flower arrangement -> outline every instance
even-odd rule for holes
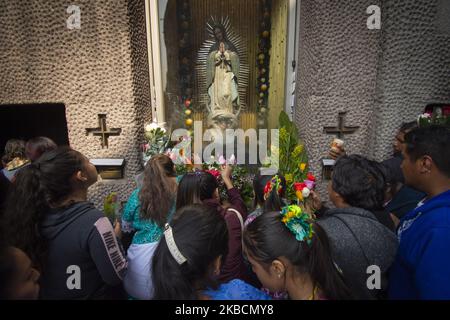
[[[430,126],[435,125],[450,127],[450,105],[431,105],[425,109],[425,113],[418,116],[417,122],[419,127],[426,127]]]
[[[233,169],[231,179],[233,182],[234,187],[238,190],[248,209],[252,207],[253,197],[253,187],[252,183],[254,175],[250,174],[244,166],[236,165]],[[219,192],[221,199],[226,200],[228,199],[226,187],[222,179],[220,171],[221,167],[222,166],[228,163],[234,165],[236,162],[235,156],[233,154],[227,161],[222,155],[218,159],[212,158],[210,159],[209,163],[203,165],[203,169],[207,172],[211,173],[218,180],[219,188]]]
[[[169,141],[169,138],[163,124],[159,124],[155,121],[145,126],[145,134],[144,134],[146,142],[142,147],[143,159],[145,165],[149,159],[153,156],[157,154],[164,153],[165,150]]]
[[[266,165],[267,166],[274,163],[273,159],[278,157],[278,163],[279,172],[285,177],[287,186],[286,199],[291,203],[296,203],[303,206],[307,200],[316,183],[316,179],[314,175],[308,171],[308,161],[306,151],[303,143],[298,137],[298,130],[295,124],[291,121],[286,113],[282,112],[279,118],[279,148],[272,151],[271,157]]]

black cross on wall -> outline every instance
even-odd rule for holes
[[[101,142],[102,148],[108,148],[108,140],[109,136],[116,136],[120,135],[121,131],[121,128],[114,128],[108,129],[106,123],[106,114],[98,114],[99,126],[100,127],[94,128],[86,128],[86,135],[92,134],[95,136],[100,136],[101,138]]]
[[[346,126],[344,125],[346,112],[340,112],[338,115],[338,126],[336,127],[324,127],[324,133],[331,134],[336,134],[339,139],[343,138],[345,134],[351,134],[357,131],[360,127],[358,126]]]

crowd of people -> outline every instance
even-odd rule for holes
[[[256,174],[254,178],[254,206],[249,211],[232,181],[233,165],[222,165],[221,177],[227,190],[228,201],[220,200],[218,179],[210,173],[199,169],[177,177],[174,162],[167,156],[162,154],[152,157],[146,164],[142,183],[131,195],[123,209],[120,221],[112,222],[89,202],[87,189],[97,181],[97,170],[84,155],[66,146],[59,147],[48,138],[40,137],[29,141],[11,140],[7,142],[2,160],[0,203],[0,299],[68,299],[263,300],[278,299],[309,300],[388,299],[450,299],[450,132],[449,128],[433,126],[419,129],[414,123],[406,123],[400,129],[395,140],[393,158],[378,162],[359,155],[347,155],[343,147],[331,153],[336,160],[328,189],[330,207],[325,206],[318,193],[312,190],[308,207],[286,202],[286,180],[280,173],[271,175]],[[124,246],[124,236],[132,237],[131,245]]]

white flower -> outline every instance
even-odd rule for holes
[[[165,133],[166,131],[165,127],[164,129],[164,124],[158,124],[157,122],[153,121],[152,123],[145,126],[145,130],[146,132],[150,132],[159,128],[160,129]]]
[[[310,193],[310,189],[309,189],[306,187],[304,187],[302,191],[302,195],[304,199],[305,198],[309,197]]]
[[[229,163],[233,165],[236,164],[236,158],[234,154],[232,154],[229,160]]]

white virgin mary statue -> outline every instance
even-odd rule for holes
[[[207,62],[207,78],[209,101],[208,107],[209,111],[208,122],[213,129],[217,129],[223,132],[226,129],[236,128],[238,123],[238,116],[240,112],[240,107],[238,87],[239,63],[239,58],[235,48],[226,38],[224,29],[221,25],[214,27],[214,34],[217,42],[211,48]]]

